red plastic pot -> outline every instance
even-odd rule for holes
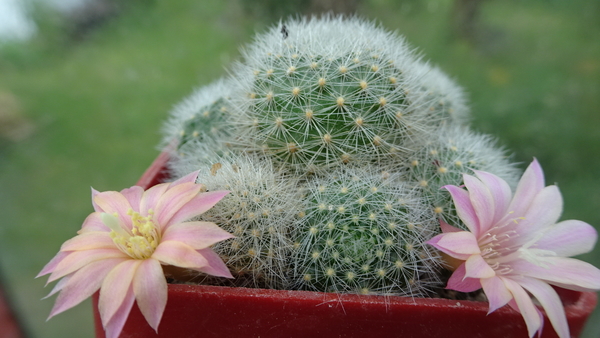
[[[135,304],[121,334],[121,338],[145,337],[261,337],[449,337],[484,337],[489,338],[528,337],[524,321],[519,313],[506,306],[487,316],[488,303],[442,299],[353,295],[300,291],[288,291],[210,286],[170,284],[168,288],[168,301],[157,335],[147,323]],[[598,296],[593,292],[580,292],[558,289],[564,304],[572,337],[579,337],[586,320],[596,306]],[[146,188],[161,182],[166,176],[165,165],[169,155],[162,153],[137,183]],[[94,312],[97,338],[105,338],[97,308],[98,294],[94,298]],[[543,338],[558,337],[546,317]]]

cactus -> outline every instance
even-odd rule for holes
[[[300,199],[297,180],[276,171],[268,159],[242,154],[234,154],[219,156],[212,153],[213,164],[208,164],[204,157],[186,156],[186,164],[179,163],[176,167],[183,173],[199,169],[198,181],[203,183],[209,191],[218,190],[227,190],[231,191],[217,205],[202,215],[199,220],[217,223],[225,230],[233,234],[237,238],[219,243],[212,248],[222,258],[236,278],[235,285],[284,289],[289,283],[289,258],[292,247],[290,232],[296,222],[296,216],[300,210],[296,202]],[[220,283],[228,280],[214,279],[210,283]],[[197,158],[195,164],[193,158]]]
[[[445,85],[452,81],[440,72],[419,60],[401,38],[359,19],[324,18],[286,22],[286,37],[276,28],[258,37],[256,42],[245,51],[245,62],[237,65],[232,72],[237,81],[236,95],[232,95],[231,105],[235,110],[236,122],[245,136],[243,144],[253,150],[262,150],[275,159],[302,170],[319,171],[340,164],[358,160],[372,162],[408,151],[407,145],[416,138],[426,138],[447,121],[463,120],[466,110],[460,87]]]
[[[440,258],[424,243],[439,231],[439,218],[461,227],[449,194],[440,187],[449,184],[462,185],[462,174],[478,170],[492,172],[510,182],[516,182],[518,172],[490,137],[472,132],[467,125],[468,111],[461,88],[437,68],[422,61],[400,37],[360,19],[326,16],[322,18],[292,20],[271,29],[243,51],[244,58],[231,69],[228,77],[198,91],[175,108],[165,127],[165,144],[175,142],[170,165],[173,179],[199,169],[198,182],[205,184],[208,190],[231,190],[230,194],[202,216],[202,220],[214,222],[235,235],[235,239],[218,243],[213,249],[222,257],[236,278],[231,282],[205,277],[202,282],[227,285],[393,295],[422,296],[440,285]]]
[[[293,262],[295,266],[295,282],[300,289],[336,292],[347,292],[367,294],[379,294],[422,295],[429,285],[435,284],[436,257],[423,242],[433,235],[437,226],[432,213],[426,206],[421,205],[420,199],[404,180],[403,174],[396,172],[383,172],[378,168],[362,167],[340,167],[325,176],[313,180],[308,184],[304,215],[301,225],[295,233]]]

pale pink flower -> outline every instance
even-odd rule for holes
[[[550,284],[564,288],[581,291],[592,291],[600,289],[600,270],[590,264],[568,257],[592,251],[598,235],[593,227],[581,221],[571,220],[556,223],[562,213],[563,203],[561,194],[555,185],[545,187],[543,171],[535,158],[523,175],[513,196],[507,183],[495,175],[475,170],[476,177],[464,174],[464,184],[467,190],[451,185],[445,187],[451,194],[459,216],[470,231],[463,231],[441,221],[442,234],[436,236],[427,242],[444,253],[463,262],[456,269],[448,282],[447,288],[464,292],[470,292],[482,288],[489,301],[489,313],[507,304],[523,315],[530,337],[543,327],[543,316],[534,304],[531,297],[536,299],[544,310],[558,335],[563,338],[570,336],[563,306],[557,294]]]
[[[60,293],[50,314],[50,318],[78,304],[100,289],[99,310],[107,338],[118,337],[135,300],[150,326],[157,331],[167,300],[167,284],[161,265],[170,265],[199,271],[211,275],[232,278],[231,274],[220,258],[208,247],[217,242],[234,237],[213,223],[205,222],[184,222],[211,208],[229,192],[223,191],[201,193],[203,186],[195,183],[197,171],[171,183],[158,184],[145,191],[138,185],[118,192],[114,191],[100,192],[92,190],[94,212],[87,217],[77,235],[63,244],[58,254],[43,268],[38,277],[51,273],[47,283],[60,279],[50,294]]]

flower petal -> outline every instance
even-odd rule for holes
[[[441,251],[455,258],[466,260],[473,255],[479,255],[481,252],[476,239],[471,232],[464,231],[454,232],[441,234],[434,237],[425,243],[432,245]]]
[[[175,181],[171,183],[170,182],[170,187],[173,187],[180,184],[187,183],[196,183],[196,180],[199,173],[199,171],[194,171],[196,172],[192,172],[183,177],[182,177]]]
[[[137,269],[142,262],[142,260],[136,260],[130,259],[122,262],[112,269],[104,279],[101,287],[98,307],[104,327],[110,321],[117,312],[123,303],[131,287],[133,278]]]
[[[61,292],[57,299],[48,319],[58,314],[75,306],[90,296],[100,288],[105,277],[113,268],[125,260],[125,258],[116,258],[110,259],[102,260],[91,263],[85,266],[69,276],[66,283],[61,288]],[[61,283],[65,278],[58,282]]]
[[[138,212],[139,213],[140,202],[144,192],[143,188],[138,186],[134,186],[126,189],[123,189],[120,193],[128,200],[134,212]]]
[[[523,215],[530,205],[535,196],[544,188],[544,175],[541,167],[535,157],[522,176],[519,182],[514,196],[509,206],[508,210],[513,212],[516,215]]]
[[[488,188],[493,197],[495,208],[492,224],[496,224],[504,217],[508,211],[508,207],[512,198],[512,192],[510,187],[506,181],[497,176],[487,172],[474,170],[476,175]]]
[[[162,183],[154,186],[145,191],[140,201],[139,213],[144,216],[148,215],[148,211],[151,209],[155,210],[156,206],[161,198],[169,187],[169,183]]]
[[[158,260],[162,263],[185,268],[195,269],[199,269],[208,265],[207,259],[191,247],[183,243],[176,241],[161,241],[151,257]]]
[[[463,176],[464,184],[468,191],[471,204],[477,216],[480,225],[478,234],[486,232],[493,224],[493,222],[495,211],[495,205],[493,196],[486,185],[481,181],[473,176],[464,174]]]
[[[221,241],[234,237],[233,235],[220,228],[216,224],[209,222],[186,222],[184,223],[174,224],[166,230],[162,238],[163,241],[178,241],[186,244],[196,250],[202,249]]]
[[[593,249],[597,240],[597,232],[594,227],[584,222],[576,220],[568,220],[559,223],[551,227],[546,231],[541,239],[536,242],[534,248],[552,251],[558,256],[567,257],[574,256],[589,252]]]
[[[495,277],[489,278],[481,279],[481,284],[485,294],[487,296],[489,303],[489,307],[488,314],[489,314],[501,307],[505,305],[513,298],[511,293],[506,287],[502,279],[496,276]]]
[[[450,225],[442,220],[440,220],[440,227],[443,233],[457,232],[464,231],[460,229]]]
[[[82,225],[82,228],[76,233],[81,234],[86,232],[95,231],[103,231],[110,232],[110,229],[102,222],[101,215],[104,212],[94,212],[87,216]]]
[[[70,254],[70,252],[58,252],[44,267],[42,270],[36,277],[37,278],[46,274],[51,273],[55,270],[58,264]]]
[[[519,232],[521,236],[520,242],[524,243],[539,235],[539,233],[557,222],[563,210],[563,202],[561,194],[557,186],[549,186],[542,189],[534,198],[525,214],[515,214],[515,217],[524,216],[524,220],[519,222]]]
[[[43,299],[49,298],[50,297],[58,292],[62,290],[67,283],[70,278],[73,274],[71,274],[64,277],[57,282],[49,294],[42,298]],[[51,317],[47,318],[50,319],[50,318]]]
[[[70,239],[63,243],[60,250],[63,251],[71,251],[86,250],[104,248],[114,248],[115,246],[114,242],[110,236],[108,232],[98,232],[96,231],[92,232],[91,231],[76,236]]]
[[[482,285],[480,279],[474,278],[470,278],[466,277],[466,273],[465,264],[463,263],[455,270],[449,279],[446,288],[462,292],[472,292],[481,289]]]
[[[200,193],[185,205],[178,210],[172,217],[169,222],[169,224],[174,224],[186,221],[195,216],[202,214],[210,209],[226,195],[230,192],[228,191],[214,191],[212,192]]]
[[[539,302],[544,309],[558,336],[562,338],[569,338],[570,334],[568,325],[565,314],[564,308],[558,295],[554,289],[549,285],[543,282],[533,278],[521,278],[518,282],[523,288],[531,293]]]
[[[142,262],[136,272],[133,281],[133,290],[140,310],[151,327],[156,331],[161,320],[167,301],[167,284],[160,262],[154,259],[147,259]]]
[[[513,270],[513,274],[521,275],[543,280],[551,284],[568,289],[580,291],[596,291],[600,289],[600,270],[592,265],[586,262],[571,258],[559,257],[544,257],[543,265],[537,264],[524,260],[513,261],[510,266]]]
[[[154,210],[159,226],[163,227],[171,223],[170,221],[174,214],[197,195],[202,187],[200,185],[192,183],[183,183],[169,188],[160,198]]]
[[[121,304],[111,319],[105,324],[103,324],[105,331],[105,338],[118,338],[120,335],[124,325],[129,316],[132,307],[135,299],[132,286],[129,286],[125,296]]]
[[[506,287],[511,293],[513,297],[513,300],[509,302],[509,305],[516,310],[520,312],[524,319],[527,327],[529,336],[531,337],[541,328],[542,324],[539,314],[530,297],[527,293],[518,283],[511,279],[500,277],[502,278]]]
[[[108,248],[94,249],[82,251],[75,251],[71,252],[58,263],[54,269],[47,282],[51,282],[73,272],[94,261],[103,259],[129,257],[116,248]]]
[[[451,185],[442,187],[447,189],[450,193],[453,199],[457,213],[458,215],[468,228],[475,236],[475,237],[479,237],[480,231],[479,232],[480,226],[479,220],[469,197],[469,193],[467,191]]]
[[[92,187],[91,189],[92,195],[92,204],[95,211],[96,212],[104,212],[94,201],[95,196],[99,194],[100,192],[96,190]]]
[[[217,254],[209,248],[204,248],[206,249],[196,250],[208,261],[208,265],[199,269],[198,270],[207,274],[219,277],[233,278],[233,277],[228,268]]]
[[[114,191],[109,191],[105,192],[100,192],[94,197],[94,201],[104,213],[115,214],[120,220],[128,229],[132,229],[131,219],[127,214],[130,209],[133,209],[128,200],[121,193]]]
[[[466,260],[465,265],[466,272],[465,276],[471,278],[490,278],[496,275],[495,271],[491,268],[481,255],[475,254],[470,257]]]

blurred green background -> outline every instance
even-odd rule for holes
[[[550,0],[377,0],[327,1],[307,0],[282,1],[270,0],[124,1],[101,0],[108,8],[72,15],[58,14],[38,5],[33,12],[39,33],[28,42],[0,44],[0,271],[11,300],[29,337],[93,337],[93,326],[90,301],[45,322],[54,298],[40,301],[51,289],[44,289],[45,278],[33,279],[65,240],[75,235],[85,217],[91,212],[90,186],[100,190],[119,190],[132,185],[157,155],[161,124],[171,107],[198,86],[205,85],[226,73],[225,67],[239,56],[238,48],[251,40],[252,34],[278,22],[280,16],[316,12],[332,8],[337,11],[356,12],[361,16],[379,21],[385,27],[402,33],[413,46],[462,84],[470,97],[474,128],[494,135],[512,152],[523,169],[535,155],[542,164],[548,185],[557,181],[565,199],[564,219],[580,219],[600,228],[600,2],[581,0],[568,1]],[[600,310],[588,322],[584,337],[600,337]],[[580,258],[600,266],[600,247]]]

